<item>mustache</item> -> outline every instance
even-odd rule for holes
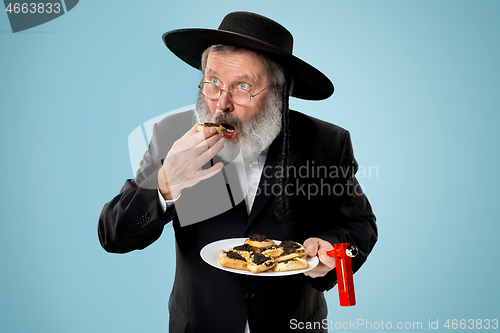
[[[243,128],[242,127],[242,122],[236,117],[230,116],[229,114],[223,113],[216,113],[214,116],[213,121],[216,123],[225,123],[233,126],[239,129]]]

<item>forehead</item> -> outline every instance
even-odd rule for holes
[[[259,84],[266,81],[266,75],[262,65],[260,56],[254,52],[243,49],[239,49],[231,52],[214,51],[210,52],[207,59],[206,71],[205,75],[215,75],[224,82],[229,81],[237,80],[249,81],[254,84]]]

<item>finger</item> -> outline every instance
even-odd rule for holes
[[[327,273],[331,271],[336,267],[335,263],[335,259],[328,256],[324,250],[319,250],[318,253],[319,261],[320,261],[318,265],[313,269],[304,273],[306,275],[314,278],[319,277],[325,276]]]
[[[330,270],[328,267],[320,263],[318,266],[311,270],[303,273],[307,276],[309,276],[313,278],[325,276]]]
[[[223,135],[219,133],[217,133],[217,134],[210,137],[205,140],[204,140],[194,147],[192,148],[195,153],[196,151],[196,155],[199,156],[200,155],[210,148],[215,144],[220,141],[223,137]]]
[[[222,163],[218,163],[212,167],[205,170],[201,169],[194,173],[192,177],[189,179],[186,178],[185,180],[176,184],[176,186],[178,186],[182,188],[191,187],[195,185],[200,181],[211,177],[217,173],[223,168],[224,164],[221,162]]]
[[[328,272],[336,267],[336,263],[335,258],[329,256],[325,250],[321,249],[318,252],[318,257],[320,262],[328,268]]]
[[[319,248],[319,241],[321,241],[317,238],[310,238],[306,240],[303,245],[306,250],[308,256],[311,257],[315,257]]]
[[[319,250],[321,250],[330,251],[334,249],[333,245],[332,245],[327,241],[320,239],[318,241],[319,246]]]
[[[176,146],[169,152],[170,156],[174,156],[178,154],[182,154],[182,160],[188,162],[199,156],[205,152],[209,149],[215,144],[223,138],[222,134],[217,134],[219,135],[214,135],[210,137],[206,140],[201,141],[198,145],[189,149],[188,150],[186,145],[182,146],[183,142],[176,142]]]
[[[211,147],[205,150],[202,154],[197,157],[192,161],[191,166],[195,170],[201,169],[201,167],[207,163],[209,161],[222,150],[224,146],[224,142],[223,141],[219,141]]]
[[[206,128],[199,132],[196,131],[197,125],[196,123],[189,131],[184,134],[184,136],[179,139],[176,143],[176,150],[182,151],[186,151],[191,149],[195,147],[207,139],[214,136],[218,132],[213,128]]]

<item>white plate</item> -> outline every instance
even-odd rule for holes
[[[318,257],[306,258],[309,264],[307,269],[287,271],[283,272],[264,272],[255,274],[249,271],[240,270],[221,266],[218,261],[219,251],[223,250],[227,251],[231,248],[244,244],[244,241],[248,238],[234,238],[230,239],[222,240],[211,243],[202,248],[200,255],[204,261],[210,265],[219,269],[234,273],[255,276],[283,276],[303,273],[314,268],[318,265],[319,261]],[[282,242],[275,240],[275,243],[279,245]]]

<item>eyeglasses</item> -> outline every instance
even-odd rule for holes
[[[256,96],[262,92],[267,89],[267,87],[257,93],[252,95],[246,90],[236,87],[229,90],[225,90],[210,82],[201,82],[198,86],[201,90],[202,94],[207,98],[213,100],[218,100],[222,94],[222,92],[227,92],[230,98],[235,104],[242,105],[246,105],[250,103],[252,97]]]

